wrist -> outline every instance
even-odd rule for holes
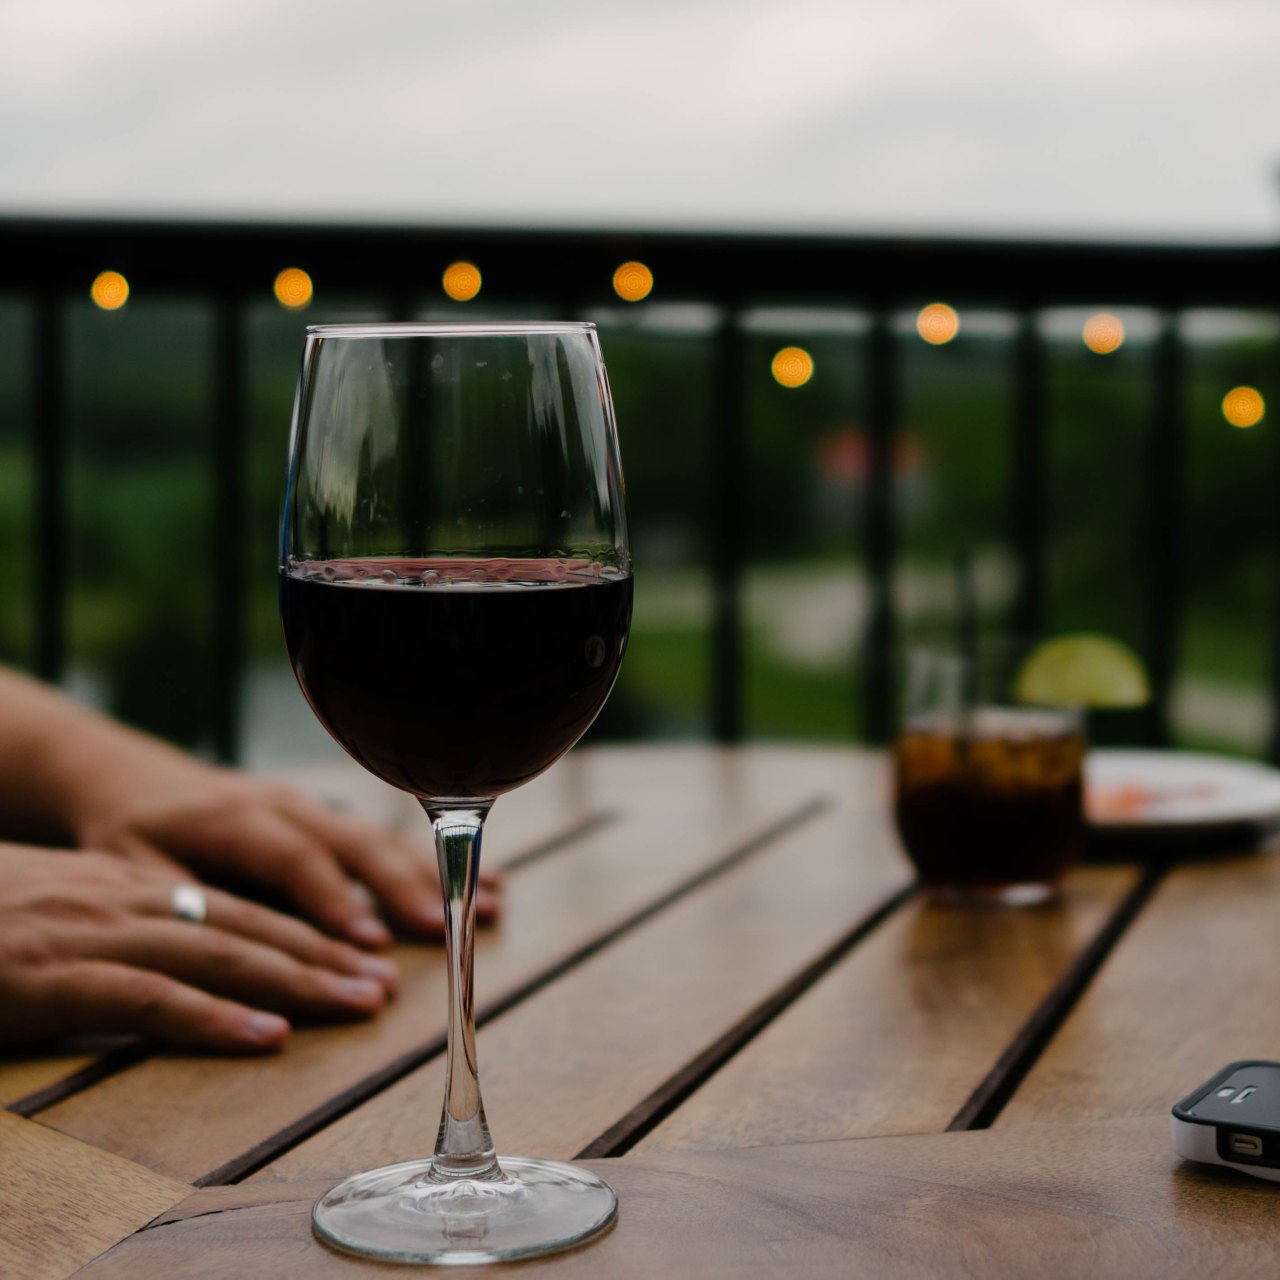
[[[92,844],[122,816],[185,790],[211,791],[217,770],[203,765],[163,741],[120,724],[29,678],[0,669],[0,836],[52,843]]]

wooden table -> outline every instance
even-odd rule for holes
[[[615,1229],[576,1252],[518,1265],[521,1274],[562,1277],[983,1276],[1177,1276],[1269,1274],[1280,1251],[1280,1187],[1182,1164],[1169,1150],[1168,1106],[1230,1058],[1280,1057],[1280,860],[1257,854],[1200,859],[1163,872],[1120,863],[1082,867],[1058,907],[1020,912],[949,911],[920,902],[889,822],[885,759],[862,751],[658,748],[581,751],[494,810],[485,859],[507,867],[507,917],[478,944],[479,1050],[487,1109],[500,1152],[584,1159],[609,1177],[622,1201]],[[446,979],[438,950],[404,947],[402,998],[374,1023],[298,1031],[285,1053],[264,1060],[184,1056],[134,1048],[0,1063],[0,1276],[29,1280],[78,1274],[96,1280],[386,1277],[394,1269],[329,1252],[309,1232],[311,1200],[348,1172],[430,1152],[440,1110]],[[313,776],[316,787],[395,823],[410,818],[411,804],[353,770]]]

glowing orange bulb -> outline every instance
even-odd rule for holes
[[[118,272],[109,270],[99,273],[91,284],[90,294],[93,301],[100,309],[112,311],[122,308],[129,297],[130,287],[125,277]]]
[[[645,264],[635,261],[627,261],[618,267],[613,276],[613,288],[620,298],[628,302],[637,302],[648,296],[654,285],[653,273]]]
[[[1089,317],[1082,330],[1082,338],[1085,346],[1094,353],[1104,355],[1114,353],[1125,341],[1125,332],[1123,324],[1116,316],[1108,313],[1099,313]]]
[[[959,318],[955,309],[945,303],[935,302],[923,307],[917,317],[916,327],[921,338],[932,345],[941,345],[949,342],[957,336],[959,329]]]
[[[476,297],[480,291],[482,283],[481,273],[474,264],[464,261],[451,263],[445,270],[442,279],[442,286],[447,296],[456,301],[463,302],[469,301]]]
[[[298,268],[290,267],[279,272],[274,281],[273,290],[275,296],[281,305],[291,310],[299,310],[305,308],[312,301],[314,290],[312,280],[306,272]]]
[[[1263,418],[1265,411],[1265,404],[1262,396],[1256,389],[1248,386],[1238,386],[1228,392],[1222,402],[1222,413],[1229,424],[1241,428],[1253,427]]]
[[[771,366],[772,375],[779,384],[788,388],[798,388],[809,381],[814,371],[814,362],[809,353],[800,347],[790,346],[779,350],[773,358]]]

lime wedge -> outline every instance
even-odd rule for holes
[[[1113,708],[1136,707],[1150,700],[1150,685],[1142,662],[1129,647],[1105,635],[1084,633],[1061,636],[1038,645],[1023,662],[1014,681],[1014,698],[1020,702],[1056,706]]]

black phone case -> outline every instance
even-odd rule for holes
[[[1263,1060],[1241,1060],[1229,1064],[1172,1108],[1173,1118],[1184,1123],[1210,1127],[1215,1131],[1217,1155],[1225,1162],[1244,1167],[1280,1168],[1280,1063]],[[1229,1147],[1230,1134],[1242,1134],[1257,1137],[1261,1143],[1261,1152],[1255,1155],[1244,1154]],[[1215,1095],[1229,1085],[1234,1086],[1234,1098],[1251,1084],[1255,1091],[1241,1103]]]

